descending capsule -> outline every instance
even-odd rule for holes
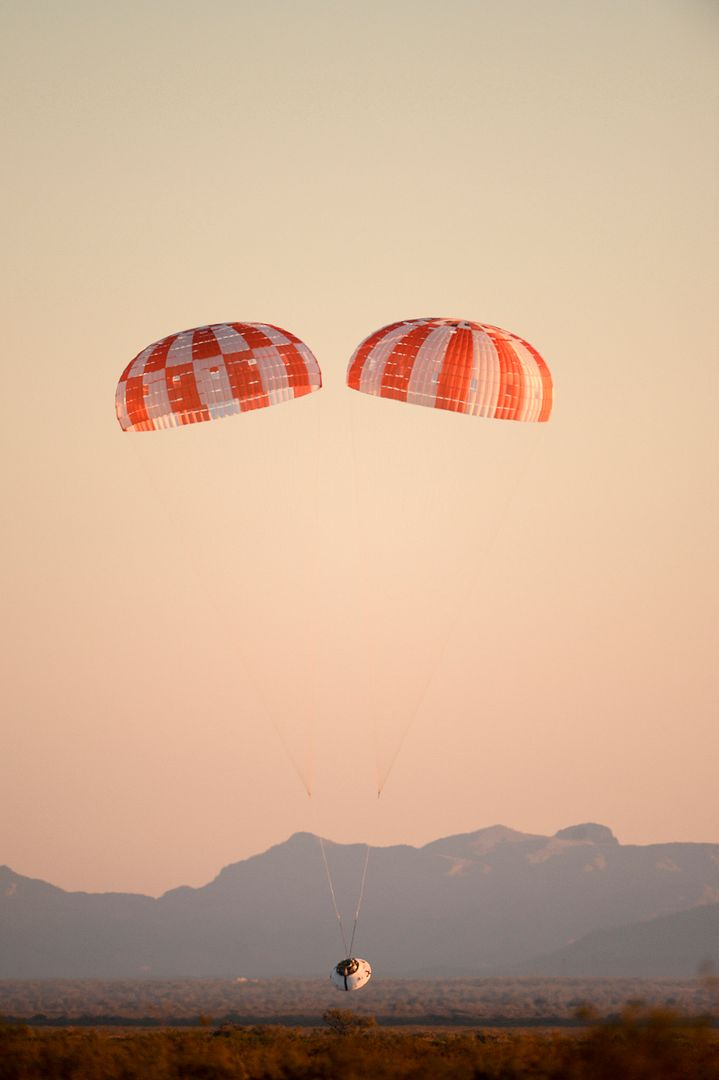
[[[322,380],[319,364],[308,346],[290,332],[270,324],[234,322],[207,325],[172,334],[146,347],[130,363],[122,374],[116,390],[116,415],[124,431],[148,431],[213,420],[294,399],[320,389]]]
[[[540,422],[548,420],[552,409],[553,383],[549,368],[538,352],[528,342],[514,334],[491,325],[463,320],[439,318],[418,318],[393,323],[378,330],[363,340],[351,357],[346,382],[351,389],[372,395],[481,417]]]
[[[339,962],[332,971],[330,977],[331,981],[336,988],[343,991],[351,991],[361,989],[369,980],[372,973],[370,964],[361,958],[350,957]]]

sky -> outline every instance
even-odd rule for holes
[[[160,892],[180,884],[203,885],[223,867],[308,828],[338,842],[417,843],[498,823],[547,835],[583,820],[608,824],[622,842],[719,841],[717,381],[719,9],[707,0],[410,0],[316,0],[5,3],[0,8],[3,149],[1,283],[5,303],[0,435],[2,457],[0,863],[68,889]],[[317,355],[326,385],[311,397],[242,417],[160,433],[123,434],[114,417],[114,387],[127,362],[148,343],[188,327],[228,320],[270,322],[297,333]],[[546,426],[487,421],[369,398],[344,387],[346,365],[357,343],[384,323],[421,316],[460,317],[501,326],[529,340],[544,356],[556,380],[556,409]]]

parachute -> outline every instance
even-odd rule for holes
[[[487,553],[501,531],[503,520],[545,432],[553,408],[553,379],[547,363],[529,341],[496,325],[455,318],[426,317],[394,321],[363,338],[348,360],[346,383],[356,394],[350,410],[356,498],[363,501],[356,514],[359,531],[357,568],[365,620],[363,668],[374,672],[376,681],[361,683],[362,713],[374,721],[379,795],[383,790],[410,727],[447,648],[452,630],[488,571]],[[463,448],[476,448],[472,481],[482,493],[481,504],[457,493],[452,456],[464,436],[457,430],[438,440],[420,435],[409,411],[374,408],[360,394],[485,418],[522,422],[514,425],[479,425]],[[450,551],[451,586],[445,576],[424,572]],[[433,518],[430,529],[423,526],[428,514]],[[396,642],[402,642],[402,657],[398,658]]]
[[[531,422],[547,422],[551,413],[553,394],[552,376],[544,360],[528,342],[514,334],[491,325],[462,320],[438,318],[419,318],[392,323],[378,330],[363,340],[350,359],[346,381],[350,388],[367,394],[475,416]]]
[[[148,431],[213,420],[294,399],[320,389],[322,378],[317,360],[307,346],[292,333],[270,324],[233,322],[202,326],[170,335],[146,347],[128,365],[118,383],[115,400],[117,418],[124,431]]]
[[[125,368],[116,390],[116,415],[123,431],[150,431],[219,419],[301,397],[322,388],[322,376],[315,356],[302,341],[287,331],[269,324],[235,322],[206,325],[173,334],[144,348]],[[553,402],[553,381],[547,364],[528,341],[492,325],[454,319],[424,318],[394,322],[365,338],[349,360],[347,386],[362,393],[475,416],[539,423],[549,420]],[[452,631],[452,619],[448,617],[443,633],[435,631],[436,611],[429,611],[435,645],[407,702],[376,701],[372,710],[377,728],[396,714],[402,731],[382,763],[377,749],[379,795]],[[364,987],[372,975],[370,963],[352,954],[364,894],[370,849],[367,844],[351,935],[347,942],[323,839],[317,837],[346,958],[333,968],[329,979],[338,990],[351,991]],[[372,514],[357,514],[360,521],[383,521],[375,491],[376,477],[385,470],[372,469],[368,490],[373,492]],[[312,792],[307,773],[298,763],[279,722],[275,725],[310,797]],[[380,614],[384,622],[401,604],[390,599],[392,593],[382,592]],[[361,541],[360,572],[373,564],[366,551],[373,538],[370,529]],[[377,538],[386,557],[388,531],[381,526]],[[389,423],[384,450],[396,440],[395,425]],[[369,650],[376,648],[376,620],[367,636]],[[149,440],[148,452],[162,451],[163,440]],[[394,496],[395,487],[385,474],[383,488]],[[514,431],[520,442],[538,433]],[[362,602],[371,616],[371,588]],[[421,490],[432,498],[435,490],[429,482]],[[462,589],[457,602],[467,603],[467,591]],[[476,549],[468,550],[468,557],[476,562]],[[365,669],[375,671],[372,655]],[[406,521],[407,503],[399,510]],[[359,453],[355,458],[360,464],[367,455]],[[398,548],[397,559],[405,558],[404,550]],[[360,486],[355,475],[356,498]]]

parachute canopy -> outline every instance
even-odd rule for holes
[[[348,367],[347,384],[352,389],[376,396],[483,417],[540,422],[548,420],[552,409],[553,387],[551,374],[544,360],[534,348],[517,335],[490,325],[462,320],[435,318],[420,318],[397,322],[384,327],[364,339],[352,356]]]
[[[322,380],[318,363],[310,349],[294,334],[269,324],[233,322],[203,326],[176,333],[148,346],[133,359],[122,374],[116,390],[116,415],[124,431],[149,431],[216,419],[280,403],[320,389]]]

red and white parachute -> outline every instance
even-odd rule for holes
[[[116,415],[124,431],[147,431],[213,420],[290,400],[320,389],[323,382],[318,363],[308,346],[290,332],[269,324],[234,322],[203,326],[170,335],[142,350],[124,370],[116,390]]]
[[[552,377],[546,363],[533,347],[517,335],[493,326],[464,320],[436,318],[421,318],[396,322],[380,329],[363,340],[350,359],[347,376],[348,387],[363,393],[481,417],[540,422],[548,420],[551,412],[553,395]]]

